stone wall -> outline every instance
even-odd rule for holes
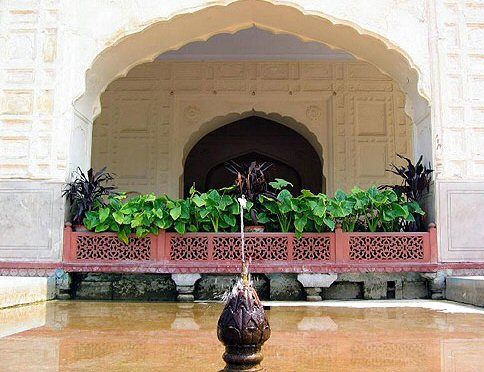
[[[435,107],[437,118],[435,132],[436,137],[435,152],[438,186],[441,258],[446,261],[479,259],[484,261],[484,235],[478,227],[484,222],[484,150],[484,65],[484,5],[479,1],[436,1],[435,15],[436,19],[436,31],[440,37],[436,47],[436,63],[434,67],[440,75],[440,80],[435,82]]]
[[[241,62],[220,62],[155,62],[138,66],[125,77],[112,82],[102,97],[102,110],[94,125],[93,135],[92,164],[97,169],[105,166],[118,175],[117,183],[122,190],[143,192],[168,193],[179,197],[185,159],[196,142],[212,130],[243,117],[254,115],[271,118],[305,135],[321,157],[327,184],[327,192],[331,194],[339,188],[349,191],[355,185],[366,187],[375,184],[390,184],[400,181],[386,170],[390,162],[397,162],[396,153],[412,157],[412,123],[404,111],[405,99],[396,82],[367,63],[361,62],[291,62],[287,61]]]
[[[9,204],[19,190],[33,196],[31,222],[14,227],[13,236],[27,236],[36,219],[51,210],[55,221],[63,219],[63,210],[57,208],[57,191],[72,169],[79,165],[86,168],[90,165],[91,123],[100,111],[99,98],[103,90],[115,79],[125,74],[136,65],[151,61],[159,54],[197,39],[202,40],[221,32],[231,32],[257,24],[264,29],[297,35],[306,40],[320,41],[347,51],[379,67],[394,79],[407,96],[407,111],[415,125],[414,146],[417,152],[424,152],[436,169],[435,199],[436,219],[440,232],[441,259],[447,261],[484,260],[484,238],[476,228],[483,219],[484,162],[480,148],[482,143],[484,102],[481,96],[484,72],[483,57],[483,5],[478,0],[414,0],[404,1],[382,0],[354,1],[306,0],[277,1],[247,0],[191,0],[164,2],[162,6],[158,0],[96,0],[74,1],[42,0],[0,0],[0,184],[3,194],[0,206],[13,221],[22,220],[24,211]],[[47,247],[49,254],[38,253],[39,259],[59,259],[61,224],[54,223],[40,227],[46,239],[40,246]],[[1,242],[0,259],[16,260],[36,256],[36,249],[19,239],[14,245]],[[41,180],[43,188],[50,188],[53,196],[35,205],[39,185],[31,180]],[[11,228],[3,218],[0,222],[0,231]],[[20,181],[13,185],[8,179]],[[423,97],[431,104],[428,108]]]

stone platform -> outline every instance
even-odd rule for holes
[[[271,273],[269,274],[253,274],[252,279],[261,299],[277,301],[307,301],[364,299],[370,300],[391,299],[411,299],[434,298],[434,293],[443,288],[433,288],[432,284],[435,279],[418,273],[352,273],[330,274],[309,274]],[[72,294],[72,299],[93,300],[167,301],[220,300],[233,286],[238,277],[237,275],[215,274],[130,274],[121,273],[77,273],[72,275],[72,287],[68,292]]]
[[[484,276],[449,276],[446,280],[446,299],[450,300],[474,305],[484,307]]]
[[[24,277],[4,276],[0,276],[0,309],[20,305],[45,301],[55,298],[55,279],[52,277]]]

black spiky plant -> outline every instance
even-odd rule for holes
[[[408,158],[400,154],[395,154],[400,158],[406,161],[406,164],[402,166],[398,166],[392,163],[387,171],[399,176],[402,180],[401,184],[395,185],[386,185],[381,188],[391,188],[399,195],[403,195],[410,202],[416,202],[422,207],[424,197],[429,193],[432,180],[432,174],[434,171],[431,167],[430,162],[427,166],[423,164],[423,155],[419,157],[417,163],[415,164]],[[421,215],[417,215],[415,222],[406,227],[407,230],[416,231],[424,231],[426,228],[424,221]]]
[[[250,212],[253,223],[257,225],[258,221],[257,216],[257,211],[260,206],[260,196],[264,195],[264,196],[275,199],[277,197],[275,193],[269,190],[268,185],[268,181],[265,173],[271,168],[273,164],[269,162],[265,162],[259,163],[254,161],[250,162],[238,163],[234,161],[230,161],[226,163],[226,169],[236,176],[235,183],[238,189],[240,195],[245,195],[246,198],[253,203],[253,207]]]
[[[71,220],[74,225],[81,225],[86,215],[86,213],[101,205],[105,205],[103,199],[108,196],[115,194],[116,187],[108,184],[115,178],[113,174],[106,172],[106,166],[95,173],[92,168],[88,170],[86,175],[79,167],[72,174],[73,181],[66,184],[63,190],[62,195],[67,197],[70,205],[70,210]]]

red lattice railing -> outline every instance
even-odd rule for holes
[[[328,272],[342,267],[381,268],[385,271],[392,271],[410,265],[432,264],[437,262],[436,225],[431,225],[428,232],[408,233],[345,233],[339,227],[333,233],[308,233],[297,239],[293,233],[246,233],[246,243],[247,255],[252,261],[252,272]],[[127,267],[135,271],[158,272],[235,272],[239,270],[240,262],[240,236],[236,233],[189,233],[182,235],[162,231],[157,235],[152,235],[142,238],[131,237],[128,245],[120,241],[115,233],[97,233],[73,231],[68,225],[65,229],[64,244],[64,264],[78,264],[82,270],[112,271],[114,267]]]

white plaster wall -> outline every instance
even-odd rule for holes
[[[177,48],[195,39],[206,39],[215,33],[233,31],[256,24],[270,30],[297,34],[305,39],[321,41],[348,50],[353,54],[378,66],[393,77],[408,96],[407,109],[415,124],[417,133],[430,133],[431,137],[424,140],[420,137],[415,142],[415,151],[431,153],[437,179],[435,190],[437,223],[448,221],[447,230],[440,229],[441,259],[452,260],[484,259],[484,241],[476,234],[467,244],[456,244],[451,237],[463,232],[472,235],[472,230],[461,232],[462,225],[455,222],[461,217],[443,204],[451,190],[466,196],[477,203],[483,189],[484,169],[481,149],[484,105],[482,99],[484,27],[483,2],[475,0],[366,0],[293,0],[284,2],[255,0],[173,0],[161,2],[157,0],[0,0],[0,179],[22,180],[15,186],[21,189],[36,189],[33,179],[59,183],[65,180],[71,168],[77,165],[88,166],[90,157],[90,131],[100,93],[114,78],[127,72],[133,65],[151,60],[165,50]],[[430,112],[416,97],[417,73],[419,92],[431,102]],[[468,214],[469,230],[481,222]],[[59,235],[58,226],[45,229],[45,234]],[[90,97],[73,104],[87,89]],[[11,259],[24,257],[21,249],[18,255],[7,256]],[[28,230],[19,227],[19,233],[28,234]],[[174,17],[192,13],[195,17]],[[13,207],[8,216],[17,215]],[[177,23],[177,30],[168,26]],[[91,74],[85,72],[92,67]]]
[[[127,76],[112,83],[103,95],[101,114],[94,124],[92,156],[92,165],[97,169],[105,166],[118,175],[117,184],[126,191],[167,193],[179,197],[184,161],[190,150],[203,136],[216,128],[245,116],[258,115],[270,118],[298,131],[310,141],[323,160],[323,172],[326,178],[327,192],[331,194],[339,188],[349,191],[355,184],[362,187],[399,182],[391,173],[385,171],[391,162],[397,162],[396,153],[412,157],[412,123],[404,111],[404,95],[393,80],[365,62],[329,61],[296,62],[292,61],[221,61],[217,62],[154,62],[135,67]]]

